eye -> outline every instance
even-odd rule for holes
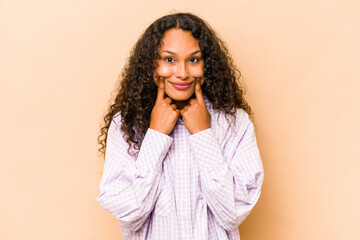
[[[195,63],[199,61],[199,59],[194,57],[190,59],[191,64],[192,63]]]
[[[164,60],[167,62],[172,63],[175,61],[172,57],[166,57]]]

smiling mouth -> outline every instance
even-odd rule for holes
[[[190,87],[192,83],[191,81],[191,83],[175,82],[176,83],[171,83],[176,89],[180,90],[184,90]]]

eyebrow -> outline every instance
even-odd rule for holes
[[[164,52],[175,55],[177,54],[173,52],[168,50],[165,50],[161,52]],[[192,53],[189,55],[194,55],[202,51],[199,50],[197,50]]]

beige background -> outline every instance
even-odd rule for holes
[[[359,142],[360,124],[360,73],[359,69],[360,53],[360,3],[355,0],[311,0],[283,1],[276,0],[200,1],[151,1],[109,0],[105,1],[47,0],[0,0],[0,150],[1,156],[0,179],[0,239],[9,240],[36,239],[71,240],[120,239],[121,233],[117,221],[96,202],[103,163],[97,152],[97,138],[102,115],[105,111],[118,75],[131,48],[144,29],[155,19],[173,11],[190,11],[206,19],[227,43],[247,85],[249,101],[254,109],[258,141],[265,170],[265,180],[260,200],[248,218],[240,227],[242,240],[305,240],[309,239],[346,240],[360,239],[359,183],[360,157]]]

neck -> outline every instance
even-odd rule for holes
[[[172,102],[177,106],[177,108],[181,110],[182,109],[187,105],[188,105],[188,100],[184,100],[186,101],[176,101]]]

